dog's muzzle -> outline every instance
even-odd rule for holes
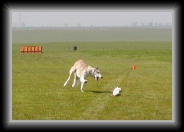
[[[99,78],[101,78],[102,80],[103,77],[94,77],[97,82]]]

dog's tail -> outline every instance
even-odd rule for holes
[[[68,82],[69,81],[71,76],[76,70],[74,66],[72,67],[71,68],[69,72],[69,76],[65,83],[64,82],[64,86],[66,86]]]

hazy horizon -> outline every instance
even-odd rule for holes
[[[126,11],[118,12],[102,12],[104,11],[96,12],[88,12],[90,11],[82,12],[78,12],[80,11],[74,12],[29,12],[25,11],[27,12],[12,12],[12,26],[20,27],[20,24],[24,24],[25,27],[30,26],[36,27],[45,26],[67,27],[88,26],[86,27],[95,26],[129,26],[136,22],[137,26],[144,25],[151,22],[154,24],[155,23],[159,24],[160,23],[167,23],[172,24],[172,18],[173,20],[172,12],[167,11],[162,11],[158,12],[154,11],[144,12],[124,12]]]

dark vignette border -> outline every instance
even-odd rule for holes
[[[181,42],[180,40],[181,38],[179,30],[180,30],[183,22],[181,17],[182,7],[182,3],[177,1],[173,2],[151,2],[150,0],[147,4],[145,1],[134,2],[110,3],[109,2],[103,3],[68,3],[56,2],[52,1],[51,3],[47,2],[42,3],[36,2],[37,3],[23,2],[13,2],[9,1],[1,4],[1,9],[3,18],[1,19],[3,28],[1,35],[3,38],[3,50],[2,54],[3,58],[3,78],[3,91],[1,92],[2,102],[3,100],[2,113],[1,118],[2,117],[1,127],[4,130],[35,130],[44,129],[48,130],[59,129],[75,129],[73,130],[82,129],[86,129],[95,130],[106,129],[111,130],[120,129],[135,130],[139,129],[148,130],[165,130],[163,129],[172,130],[179,130],[183,129],[181,117],[182,112],[180,103],[181,93],[179,87],[180,86],[179,74],[180,65],[177,63],[182,62],[178,59],[180,59],[181,47],[179,47]],[[11,40],[12,36],[11,31],[11,11],[25,11],[27,10],[32,11],[50,11],[57,10],[73,11],[77,10],[106,11],[119,11],[123,10],[134,11],[140,10],[141,11],[172,11],[173,15],[172,52],[172,71],[173,104],[173,109],[172,120],[168,120],[154,121],[147,120],[123,121],[102,121],[96,120],[90,121],[86,120],[82,121],[81,120],[71,121],[46,121],[39,120],[41,121],[33,120],[29,121],[25,120],[16,121],[12,119],[12,115],[11,111],[12,107],[11,105],[11,101],[12,77],[11,79],[12,71],[12,44]]]

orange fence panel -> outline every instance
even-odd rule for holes
[[[28,46],[28,53],[29,53],[33,52],[31,50],[31,46]]]
[[[24,46],[23,46],[21,47],[20,48],[20,53],[24,53]]]
[[[26,45],[24,48],[24,53],[27,53],[28,51],[28,47]]]
[[[35,53],[35,46],[32,46],[31,49],[32,53]]]
[[[38,46],[35,46],[35,53],[38,53]]]
[[[42,53],[42,46],[21,46],[20,49],[20,53],[25,53],[23,54],[28,53],[33,53],[31,54],[38,53]]]
[[[39,46],[39,53],[42,53],[42,48],[43,47]]]

